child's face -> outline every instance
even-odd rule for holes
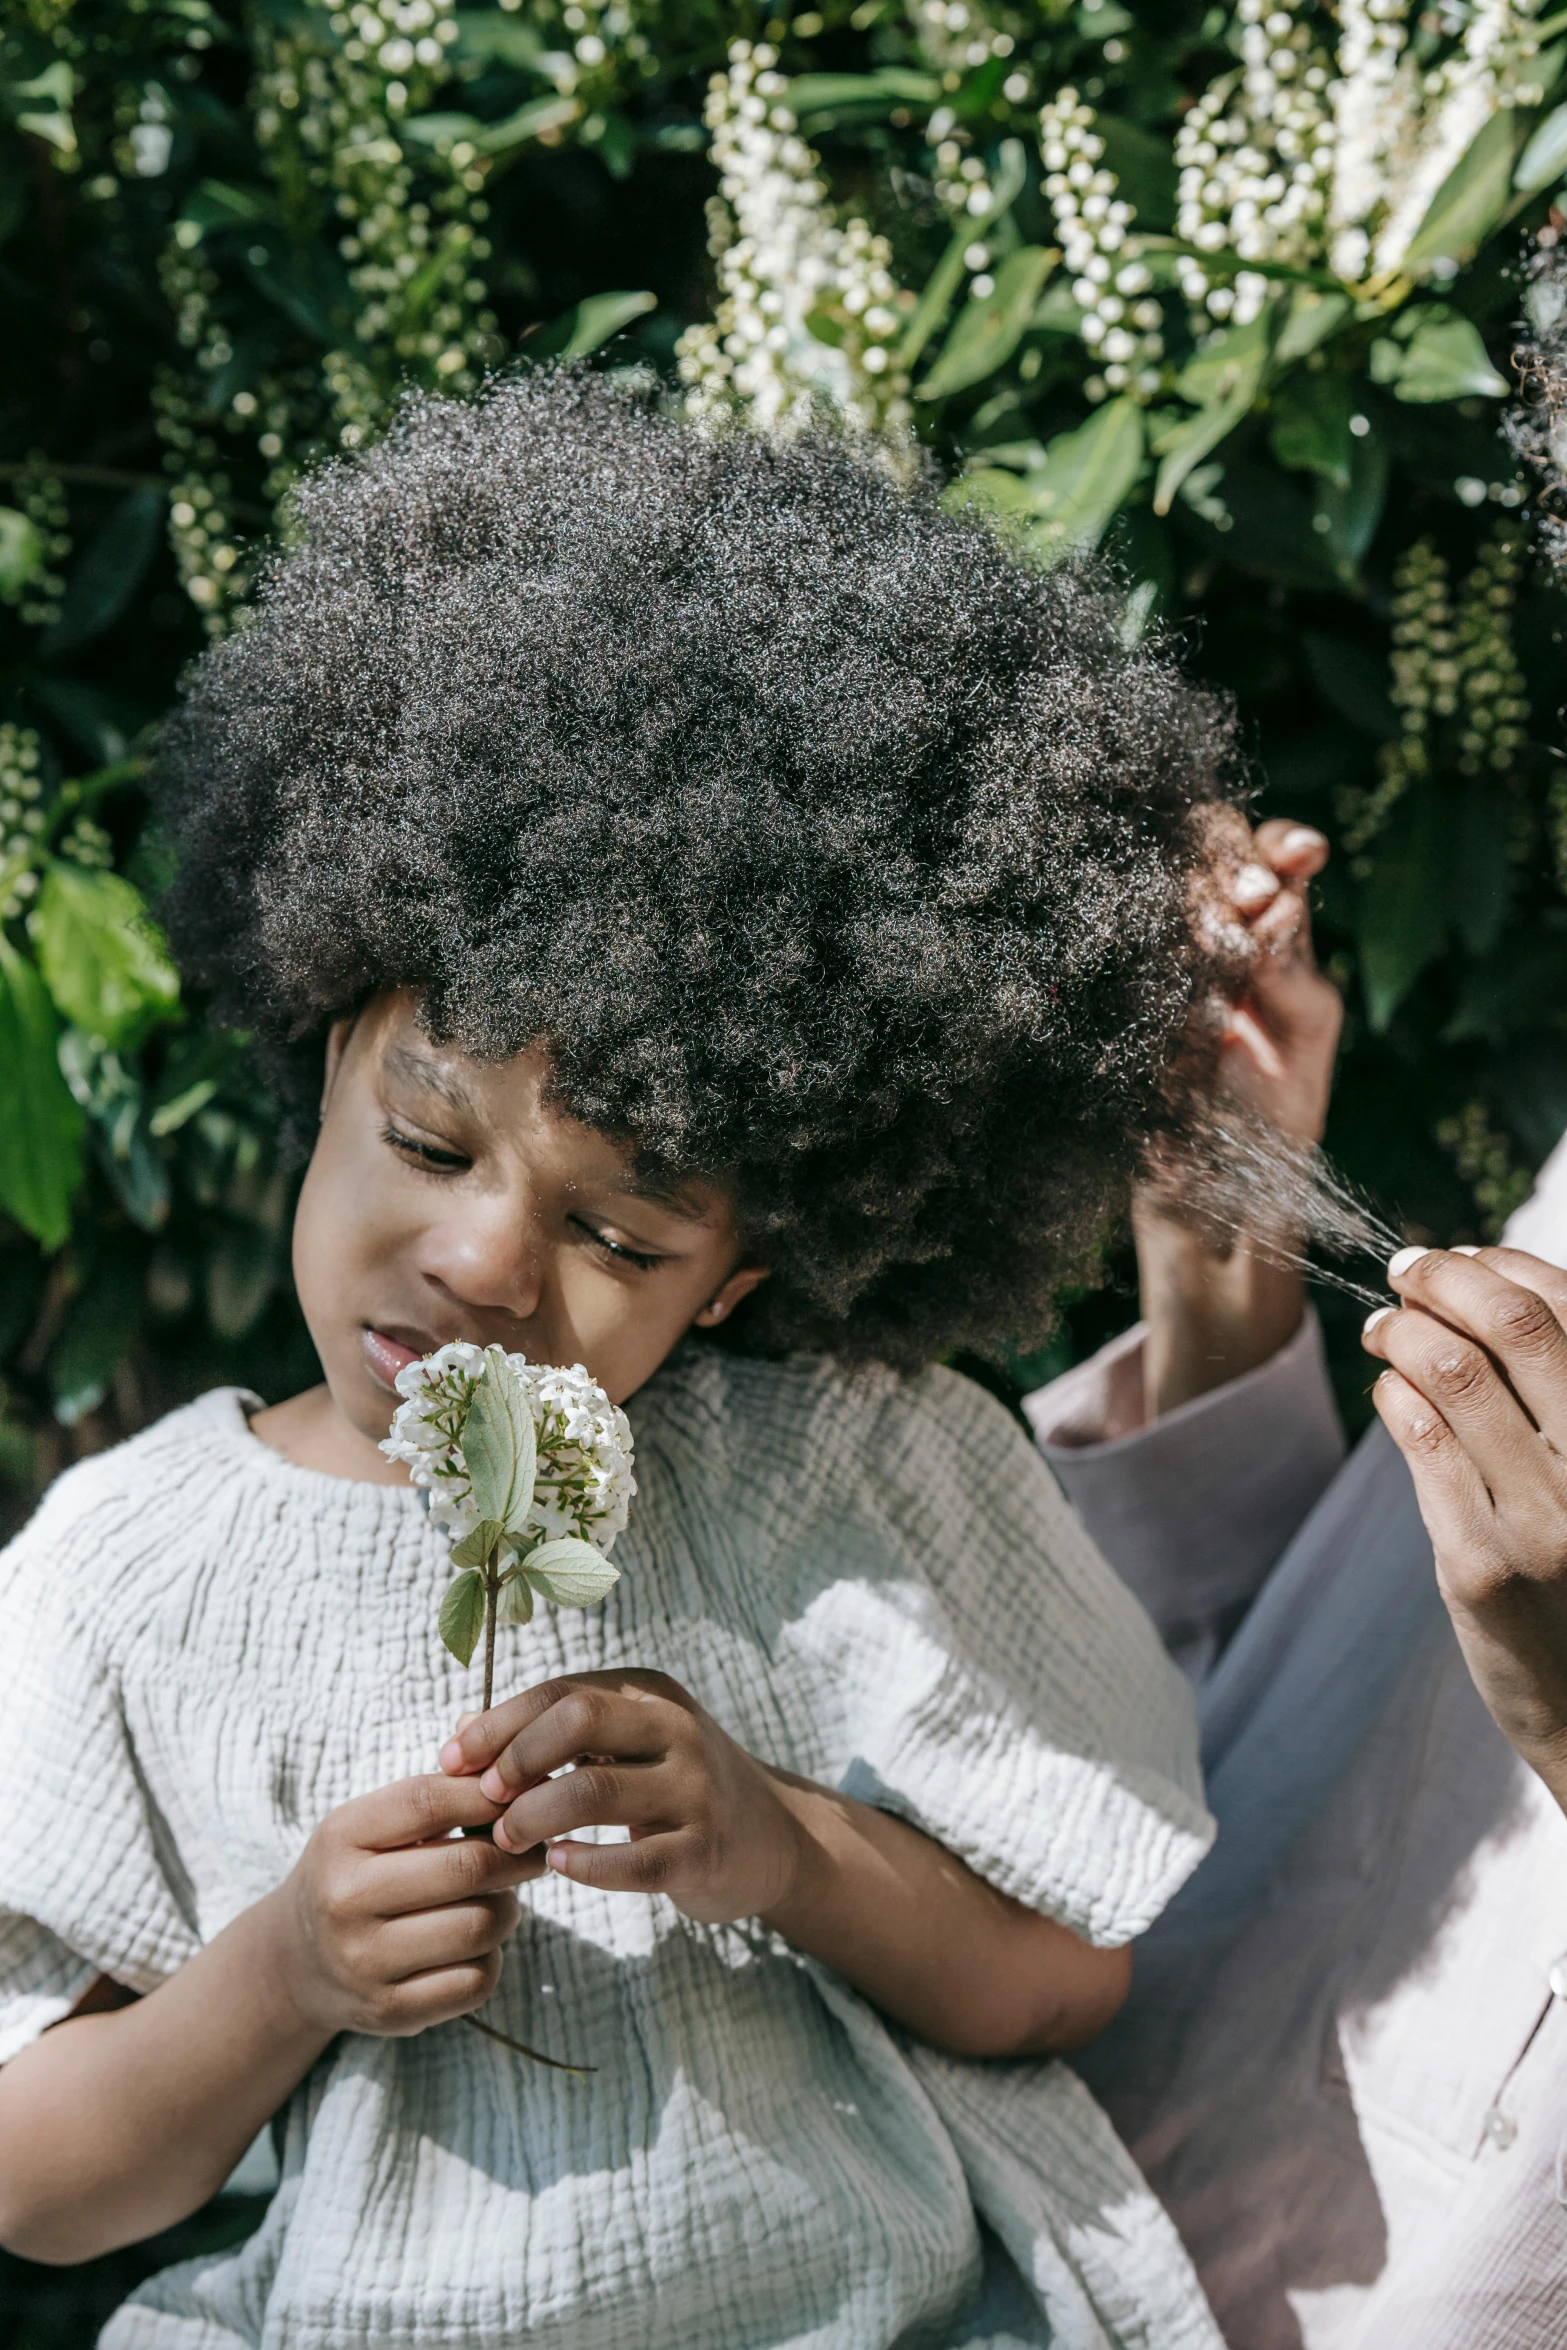
[[[639,1186],[628,1151],[546,1103],[547,1060],[539,1049],[502,1063],[477,1061],[422,1034],[411,995],[378,997],[355,1021],[338,1024],[330,1040],[320,1136],[303,1186],[294,1234],[294,1270],[302,1306],[337,1409],[363,1435],[377,1441],[390,1425],[398,1370],[447,1340],[497,1343],[537,1361],[584,1364],[616,1402],[640,1388],[691,1325],[712,1326],[765,1277],[763,1268],[744,1266],[727,1199],[715,1189],[693,1185],[670,1197]]]

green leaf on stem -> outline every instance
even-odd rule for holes
[[[1021,553],[1050,564],[1072,551],[1093,549],[1137,479],[1144,456],[1143,411],[1129,396],[1098,408],[1083,426],[1052,440],[1041,463],[1020,478],[998,467],[984,467],[955,483],[944,501],[953,509],[979,507],[1008,528]]]
[[[1341,373],[1298,373],[1280,386],[1272,401],[1270,441],[1273,454],[1286,469],[1311,471],[1342,490],[1350,486],[1354,439],[1349,425],[1354,404],[1350,380]]]
[[[527,1554],[521,1569],[540,1595],[556,1605],[581,1608],[602,1600],[620,1577],[620,1571],[591,1544],[575,1536],[565,1536],[546,1541]]]
[[[1029,326],[1036,299],[1055,262],[1048,249],[1025,245],[1006,256],[996,269],[993,292],[982,298],[972,298],[962,307],[942,349],[927,376],[917,388],[916,397],[927,402],[942,398],[984,379],[1006,363]]]
[[[58,621],[41,636],[37,647],[40,657],[52,659],[87,644],[106,632],[125,612],[164,541],[165,492],[160,484],[137,487],[124,499],[72,569]]]
[[[470,1662],[484,1627],[486,1611],[486,1594],[484,1578],[477,1570],[467,1569],[452,1580],[443,1596],[438,1621],[440,1638],[447,1649],[465,1666]]]
[[[0,1205],[47,1250],[58,1248],[70,1231],[71,1203],[81,1176],[82,1115],[59,1069],[56,1017],[43,984],[33,966],[0,933],[0,1103]]]
[[[451,1548],[452,1563],[461,1568],[484,1568],[497,1549],[505,1533],[505,1527],[498,1520],[484,1519]]]
[[[474,1395],[462,1429],[463,1456],[468,1469],[474,1501],[484,1519],[498,1523],[508,1532],[520,1533],[525,1526],[533,1495],[537,1459],[535,1430],[527,1402],[501,1350],[494,1345],[486,1350],[487,1370]]]
[[[177,1008],[180,982],[139,894],[122,876],[56,861],[51,864],[28,926],[48,991],[62,1014],[86,1033],[111,1045],[126,1045]]]
[[[1567,172],[1567,104],[1557,107],[1538,124],[1526,143],[1514,169],[1513,187],[1518,194],[1529,195],[1537,193]]]
[[[1396,337],[1381,338],[1371,347],[1370,368],[1373,380],[1389,386],[1401,401],[1426,404],[1469,396],[1502,397],[1509,387],[1492,365],[1481,337],[1473,322],[1441,304],[1430,304],[1410,314],[1413,322]]]
[[[1411,987],[1443,948],[1449,931],[1451,896],[1449,866],[1453,851],[1452,827],[1440,794],[1428,789],[1410,793],[1394,810],[1360,895],[1358,920],[1361,973],[1372,1032],[1382,1034]]]
[[[37,527],[27,515],[15,509],[0,507],[0,593],[8,597],[17,597],[42,566],[44,558],[44,541]]]
[[[530,364],[552,361],[569,362],[598,350],[631,322],[657,308],[657,296],[649,291],[625,291],[592,295],[526,337],[521,354]]]
[[[531,1622],[534,1612],[534,1591],[522,1569],[510,1570],[502,1582],[497,1613],[497,1623],[503,1626],[520,1626]]]
[[[1399,266],[1402,273],[1418,276],[1427,272],[1436,261],[1447,260],[1460,264],[1468,260],[1501,220],[1510,201],[1517,136],[1513,111],[1504,108],[1490,117],[1435,195]]]

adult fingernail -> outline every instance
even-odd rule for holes
[[[452,1737],[440,1749],[438,1759],[440,1769],[451,1774],[459,1771],[465,1758],[459,1738]]]
[[[1481,1252],[1480,1246],[1475,1244],[1456,1244],[1450,1252],[1472,1257],[1478,1256]]]
[[[1362,1339],[1367,1339],[1379,1323],[1398,1310],[1393,1305],[1375,1308],[1367,1317],[1362,1328]]]
[[[1418,1260],[1431,1251],[1426,1246],[1408,1246],[1393,1254],[1388,1261],[1387,1269],[1389,1276],[1396,1278],[1407,1272]]]
[[[1277,895],[1280,886],[1277,876],[1268,868],[1256,863],[1248,863],[1239,869],[1232,884],[1230,894],[1233,902],[1240,906],[1258,906]]]
[[[1281,844],[1281,854],[1300,855],[1327,845],[1326,837],[1314,828],[1306,826],[1296,826],[1286,833]]]

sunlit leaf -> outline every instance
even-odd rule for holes
[[[564,130],[577,121],[583,112],[582,102],[573,96],[549,95],[533,99],[501,121],[483,127],[472,141],[479,153],[497,158],[545,134]]]
[[[1384,338],[1373,347],[1373,378],[1391,386],[1396,396],[1406,402],[1428,403],[1471,396],[1502,397],[1509,387],[1492,365],[1477,327],[1468,319],[1442,305],[1432,305],[1416,313],[1416,323],[1405,339]]]
[[[486,1591],[483,1577],[473,1568],[461,1573],[449,1584],[441,1602],[438,1619],[439,1636],[447,1649],[465,1666],[469,1664],[484,1628],[486,1609]]]
[[[1280,369],[1294,365],[1329,340],[1352,317],[1353,304],[1347,295],[1324,292],[1305,286],[1296,286],[1291,294],[1287,311],[1274,346],[1274,361]]]
[[[825,128],[829,122],[867,122],[884,120],[896,109],[934,105],[942,92],[938,76],[898,67],[886,67],[869,74],[813,73],[796,76],[789,83],[785,102],[802,122]]]
[[[591,1544],[579,1538],[568,1536],[549,1540],[529,1552],[523,1564],[525,1574],[538,1593],[553,1604],[584,1608],[600,1601],[620,1578],[620,1571]]]
[[[44,542],[41,534],[29,516],[15,509],[0,507],[0,594],[10,597],[19,595],[42,566],[44,559]]]
[[[496,1522],[509,1531],[521,1532],[533,1497],[537,1455],[535,1429],[527,1401],[505,1360],[504,1350],[491,1346],[487,1351],[487,1372],[476,1389],[463,1426],[461,1442],[475,1504],[484,1519]]]
[[[522,355],[531,362],[575,360],[597,350],[637,318],[657,308],[657,295],[647,291],[604,293],[587,298],[525,338]]]
[[[1057,436],[1048,446],[1043,463],[1021,477],[990,466],[962,478],[946,495],[952,509],[977,508],[1003,521],[1021,551],[1046,562],[1095,545],[1139,476],[1144,456],[1143,410],[1128,396],[1100,407],[1078,430]]]
[[[1516,135],[1514,114],[1505,108],[1491,116],[1437,192],[1400,265],[1409,275],[1424,275],[1437,260],[1466,261],[1503,218],[1511,196]]]
[[[1513,188],[1521,194],[1534,194],[1567,174],[1567,104],[1557,107],[1536,126],[1518,158],[1513,175]]]
[[[121,875],[52,862],[29,925],[45,982],[60,1012],[78,1027],[112,1045],[129,1041],[179,1005],[179,980],[139,894]]]
[[[32,966],[0,932],[0,1199],[0,1205],[47,1249],[56,1249],[69,1233],[72,1200],[81,1176],[82,1115],[61,1073],[57,1057],[57,1020],[43,984]]]
[[[1005,364],[1028,328],[1035,301],[1054,264],[1049,250],[1027,245],[1012,252],[997,266],[993,292],[982,298],[971,298],[961,309],[944,346],[915,395],[924,401],[940,399],[980,381]]]
[[[505,1533],[505,1527],[497,1520],[483,1519],[451,1549],[452,1562],[460,1567],[484,1568],[497,1549]]]

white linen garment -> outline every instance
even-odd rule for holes
[[[1485,1714],[1448,1625],[1409,1477],[1390,1439],[1374,1428],[1338,1475],[1320,1346],[1310,1324],[1272,1363],[1141,1431],[1140,1331],[1028,1401],[1047,1455],[1109,1555],[1190,1659],[1214,1652],[1214,1610],[1232,1615],[1277,1549],[1284,1550],[1236,1636],[1198,1688],[1209,1799],[1220,1826],[1214,1851],[1144,1944],[1128,2010],[1079,2061],[1178,2223],[1232,2350],[1562,2350],[1567,2343],[1567,2004],[1552,1991],[1552,1964],[1567,1953],[1567,1821]],[[1508,1229],[1518,1245],[1567,1265],[1567,1144]]]
[[[1216,2350],[1217,2337],[1176,2236],[1081,2082],[1061,2064],[967,2065],[910,2045],[845,1985],[754,1925],[694,1926],[662,1898],[592,1892],[553,1876],[532,1887],[489,2014],[503,2031],[599,2070],[586,2082],[532,2066],[456,2021],[410,2040],[341,2035],[285,2108],[280,2185],[258,2234],[239,2250],[166,2271],[110,2320],[104,2350],[493,2350],[524,2339],[536,2350],[979,2350]],[[819,1363],[759,1364],[690,1345],[632,1403],[639,1488],[610,1600],[502,1634],[501,1688],[628,1663],[672,1673],[753,1753],[902,1814],[1015,1897],[1103,1943],[1141,1931],[1206,1847],[1190,1695],[1021,1434],[992,1400],[951,1373],[850,1375]],[[98,1969],[146,1992],[285,1874],[323,1813],[353,1795],[427,1768],[475,1686],[435,1637],[447,1559],[413,1491],[340,1481],[290,1466],[249,1433],[242,1396],[220,1391],[64,1477],[0,1564],[0,1906],[0,2054],[62,2016]]]

